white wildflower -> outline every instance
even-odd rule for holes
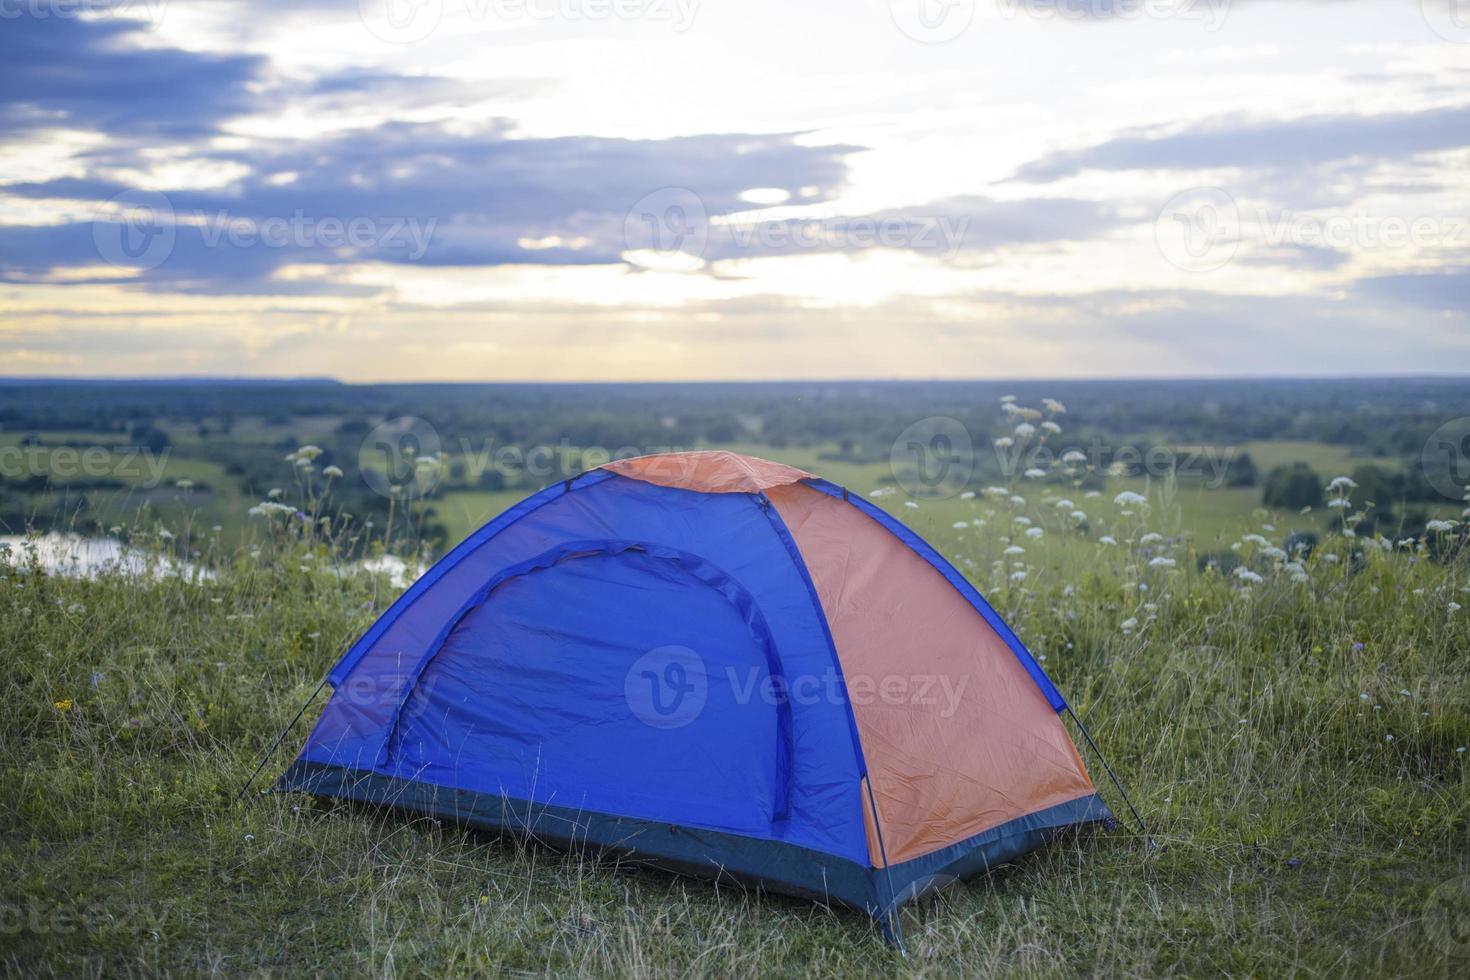
[[[1036,432],[1036,427],[1028,422],[1022,422],[1015,427],[1013,431],[1017,437],[1026,438],[1033,436]]]
[[[1163,535],[1155,532],[1150,532],[1145,534],[1139,539],[1139,543],[1145,545],[1151,545],[1164,541]]]
[[[1098,540],[1100,544],[1110,546],[1116,546],[1118,542],[1112,535],[1103,535]]]
[[[1013,495],[1009,497],[1009,503],[1015,506],[1025,506],[1026,502],[1024,497],[1017,495]]]
[[[975,491],[966,491],[960,494],[960,500],[969,501],[975,499],[976,495]]]
[[[1120,625],[1120,629],[1126,634],[1138,628],[1138,619],[1131,617],[1122,622]]]
[[[1070,510],[1076,508],[1074,502],[1065,498],[1055,501],[1055,506],[1059,509],[1065,509]]]
[[[1076,521],[1080,522],[1084,522],[1088,519],[1086,513],[1080,510],[1073,509],[1070,514],[1070,517]]]
[[[1016,582],[1020,582],[1025,580],[1027,576],[1027,571],[1016,571],[1010,574],[1011,581]]]
[[[1170,569],[1176,567],[1177,562],[1174,559],[1165,557],[1155,557],[1149,561],[1149,567]]]
[[[1053,421],[1047,420],[1040,423],[1040,428],[1049,434],[1060,434],[1062,430],[1061,426]]]
[[[1053,414],[1065,414],[1066,410],[1065,406],[1060,401],[1050,398],[1042,398],[1043,407],[1049,412]]]
[[[270,500],[279,500],[284,494],[284,489],[277,487],[269,490],[267,496]]]
[[[1046,470],[1034,467],[1025,470],[1023,476],[1028,479],[1044,479],[1047,475]]]
[[[1140,494],[1130,491],[1123,491],[1114,498],[1115,505],[1122,506],[1142,506],[1147,505],[1147,498]]]
[[[918,509],[918,504],[913,501],[904,501],[903,504],[904,507],[910,509]]]
[[[1041,538],[1044,534],[1044,530],[1040,527],[1030,527],[1025,532],[1025,536],[1032,538]]]
[[[323,453],[322,449],[315,445],[308,444],[299,448],[294,455],[299,459],[304,459],[309,462],[314,460]]]
[[[1259,584],[1264,581],[1260,575],[1243,566],[1235,568],[1234,576],[1250,584]]]
[[[1006,449],[1012,447],[1014,444],[1014,440],[1008,436],[1004,436],[994,439],[993,442],[994,446],[1001,449]]]
[[[1070,464],[1081,464],[1086,463],[1088,458],[1086,454],[1076,449],[1071,449],[1064,453],[1061,458],[1062,462]]]
[[[1357,489],[1359,485],[1346,475],[1340,475],[1331,480],[1328,484],[1326,490],[1331,493],[1336,493],[1345,490]]]
[[[1425,525],[1426,531],[1434,533],[1440,533],[1452,531],[1456,527],[1458,522],[1450,520],[1431,520]]]
[[[1018,545],[1011,545],[1004,550],[1002,554],[1009,556],[1019,555],[1025,553],[1025,549]]]
[[[327,465],[322,471],[323,475],[328,478],[339,478],[343,476],[343,471],[337,465]]]
[[[1351,502],[1346,498],[1334,498],[1326,503],[1329,508],[1340,509],[1344,509],[1351,506]]]
[[[1024,526],[1028,526],[1032,524],[1032,522],[1030,518],[1023,516],[1017,516],[1012,520],[1016,524]]]
[[[969,525],[967,521],[957,521],[952,524],[952,529],[966,529]]]

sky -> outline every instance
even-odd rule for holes
[[[0,376],[329,376],[351,381],[1283,376],[1470,372],[1470,0],[425,0],[0,0]]]

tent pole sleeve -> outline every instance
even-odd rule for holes
[[[1107,774],[1136,821],[1145,840],[1147,848],[1151,850],[1156,846],[1149,834],[1145,823],[1120,781],[1098,747],[1086,726],[1069,705],[1064,709],[1079,729],[1088,745],[1104,768]]]
[[[906,957],[901,922],[899,918],[897,897],[893,890],[891,869],[887,855],[878,812],[869,776],[863,776],[862,780],[864,784],[871,809],[889,896],[883,915],[879,921],[885,940],[897,949],[901,956]]]
[[[238,804],[254,781],[289,733],[301,719],[307,709],[314,701],[328,682],[328,677],[324,676],[316,688],[305,702],[301,706],[294,718],[278,735],[262,757],[255,769],[240,790],[233,803]]]

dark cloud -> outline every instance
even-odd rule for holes
[[[174,242],[165,261],[143,270],[140,282],[160,288],[236,291],[287,264],[380,261],[446,266],[616,263],[630,243],[624,238],[631,211],[650,196],[656,210],[672,188],[693,199],[701,221],[749,208],[739,194],[755,187],[780,188],[795,196],[805,189],[816,202],[832,198],[841,187],[851,146],[802,147],[794,135],[721,134],[657,140],[591,138],[517,139],[503,122],[468,135],[425,124],[391,124],[316,140],[267,142],[248,150],[200,152],[198,159],[246,166],[249,175],[222,189],[165,189],[159,220],[173,229]],[[98,264],[97,225],[82,223],[46,228],[0,227],[0,248],[9,257],[2,273],[10,278],[34,278],[61,267]],[[4,191],[17,197],[105,202],[130,189],[106,178],[69,178],[7,186]],[[127,230],[104,221],[103,236],[124,235]]]
[[[28,130],[62,127],[100,131],[115,137],[141,136],[196,137],[214,132],[220,120],[254,110],[258,100],[246,87],[264,68],[264,58],[245,55],[219,55],[140,45],[148,26],[145,21],[122,19],[88,20],[55,15],[6,17],[0,25],[0,130],[10,134]]]
[[[1470,105],[1416,112],[1322,116],[1271,122],[1226,121],[1173,133],[1127,135],[1087,148],[1057,153],[1023,166],[1017,175],[1020,179],[1037,182],[1053,181],[1093,169],[1106,171],[1168,169],[1189,170],[1227,167],[1267,169],[1312,167],[1346,159],[1394,159],[1470,145]]]
[[[1457,311],[1463,313],[1470,312],[1470,267],[1447,272],[1389,275],[1360,279],[1355,283],[1354,293],[1361,298],[1375,302],[1415,307],[1423,309]]]

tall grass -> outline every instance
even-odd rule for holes
[[[1407,545],[1334,535],[1308,556],[1280,556],[1269,542],[1242,541],[1237,559],[1261,581],[1200,561],[1156,497],[1152,511],[1094,497],[1086,534],[1040,495],[1024,507],[1044,535],[1017,533],[1020,504],[976,496],[973,519],[933,540],[967,568],[1039,655],[1129,785],[1160,846],[1150,853],[1128,826],[1070,836],[1002,871],[956,886],[904,913],[910,956],[899,961],[861,915],[484,837],[440,822],[267,793],[232,800],[257,758],[344,648],[389,604],[396,590],[381,576],[345,573],[328,540],[282,526],[240,551],[205,551],[193,575],[50,575],[20,549],[0,559],[0,754],[0,970],[54,975],[221,974],[435,975],[515,972],[599,975],[941,974],[1074,975],[1464,975],[1470,900],[1470,662],[1470,576],[1449,535]],[[306,734],[301,725],[266,772],[273,777]],[[1093,766],[1103,796],[1118,797]]]

